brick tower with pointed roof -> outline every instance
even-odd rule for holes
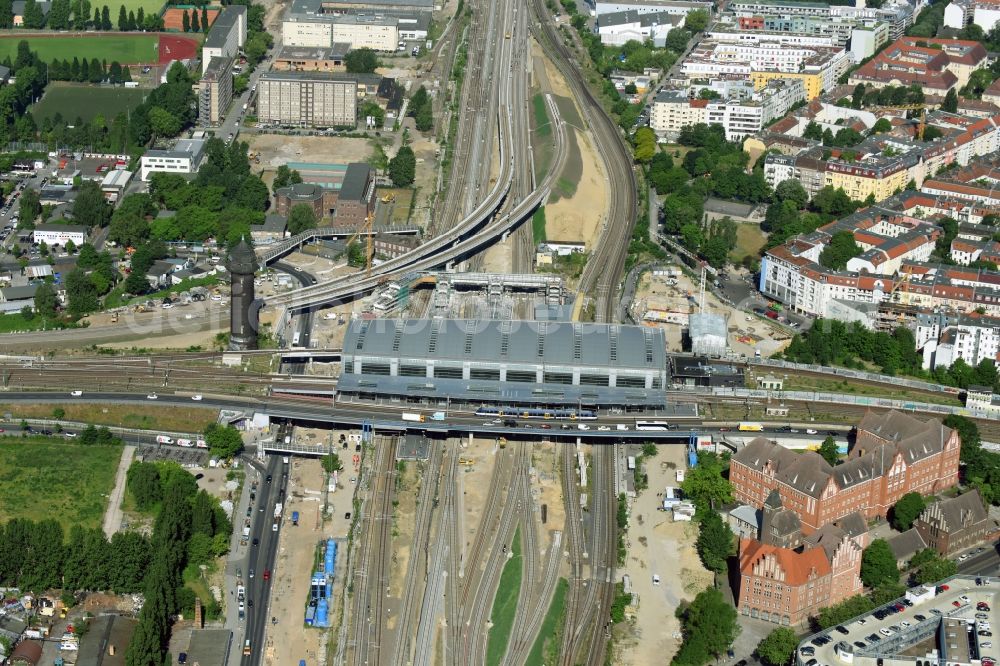
[[[236,351],[252,350],[258,347],[258,307],[255,303],[254,278],[258,265],[253,249],[244,237],[231,251],[226,264],[231,276],[230,349]]]

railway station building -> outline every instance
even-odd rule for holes
[[[664,411],[667,376],[665,337],[661,330],[648,327],[568,322],[436,319],[375,319],[351,321],[345,336],[338,392],[347,399],[386,399],[430,405],[494,405],[573,406],[617,409],[637,412]]]

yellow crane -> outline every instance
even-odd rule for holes
[[[918,140],[923,141],[924,132],[926,125],[926,104],[922,103],[915,103],[913,104],[889,105],[868,107],[868,110],[875,111],[920,111],[919,115],[917,129],[917,136]]]
[[[364,222],[360,227],[347,242],[346,247],[348,247],[360,237],[364,232],[366,235],[366,259],[365,263],[366,277],[371,277],[372,264],[374,252],[373,243],[373,231],[374,213],[369,213]]]

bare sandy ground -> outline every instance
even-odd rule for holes
[[[589,133],[573,129],[582,161],[582,175],[571,198],[561,198],[558,202],[545,204],[547,237],[552,240],[586,242],[590,249],[600,232],[600,226],[605,218],[607,209],[607,182]],[[572,99],[573,95],[562,76],[547,58],[541,58],[545,65],[545,74],[549,87],[554,94]],[[537,45],[533,45],[533,50],[538,50]]]
[[[649,477],[649,488],[632,502],[628,532],[629,556],[622,574],[629,574],[634,594],[638,599],[638,611],[631,636],[619,643],[620,651],[613,662],[638,666],[668,663],[680,644],[680,625],[673,613],[682,599],[689,600],[711,583],[712,575],[702,566],[694,546],[698,531],[693,523],[672,522],[670,513],[656,510],[661,500],[656,495],[669,485],[676,485],[675,468],[684,465],[684,449],[680,447],[660,447],[660,453],[644,465]],[[661,585],[652,585],[653,573],[661,577]]]
[[[249,137],[250,150],[260,152],[262,158],[258,168],[273,169],[289,162],[311,162],[341,164],[367,161],[373,150],[368,139],[340,137],[294,136],[284,135],[258,134]]]

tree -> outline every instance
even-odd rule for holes
[[[35,311],[42,317],[50,318],[55,316],[58,305],[58,300],[55,291],[51,285],[47,283],[43,283],[38,286],[36,290],[33,303]]]
[[[794,631],[786,627],[778,627],[758,643],[756,654],[767,664],[774,666],[783,666],[788,663],[798,644],[798,638]]]
[[[51,29],[56,30],[67,30],[70,26],[69,21],[71,10],[70,0],[54,0],[51,4],[48,16],[48,24]]]
[[[879,118],[876,122],[872,128],[871,133],[874,134],[878,134],[882,133],[889,132],[892,128],[891,122],[886,118]]]
[[[122,286],[125,293],[135,295],[141,295],[147,293],[151,288],[149,283],[143,273],[133,270],[126,278]]]
[[[170,112],[158,106],[153,106],[149,110],[147,115],[150,129],[157,137],[171,137],[175,136],[179,133],[182,126],[180,120]]]
[[[73,218],[76,223],[93,228],[107,226],[111,217],[112,209],[104,197],[99,184],[90,180],[85,180],[80,186],[73,207]]]
[[[280,165],[277,170],[272,185],[272,191],[276,192],[279,189],[287,186],[291,184],[301,183],[302,179],[301,174],[296,170],[292,170],[286,165]]]
[[[432,103],[427,103],[419,109],[415,116],[415,126],[417,130],[424,132],[433,130],[434,125]]]
[[[190,26],[192,32],[201,32],[201,23],[197,9],[192,9],[191,13]]]
[[[897,501],[892,510],[891,522],[894,528],[900,531],[905,531],[909,529],[925,507],[924,499],[920,493],[916,492],[909,492],[904,495]]]
[[[831,436],[827,436],[822,443],[818,451],[819,455],[831,466],[836,465],[839,457],[838,447],[833,437]]]
[[[117,23],[119,31],[126,31],[128,27],[127,11],[124,5],[120,5],[120,9]]]
[[[140,6],[136,12],[136,29],[142,31],[146,29],[146,19],[144,11],[144,8]]]
[[[191,27],[190,21],[190,17],[186,8],[182,12],[182,31],[186,33],[190,31]]]
[[[641,127],[636,130],[633,141],[634,145],[634,158],[637,163],[649,164],[656,152],[657,140],[654,131],[648,127]]]
[[[899,573],[895,557],[892,552],[887,541],[883,539],[875,539],[863,552],[861,567],[861,579],[867,587],[874,588],[887,583],[898,583]]]
[[[106,5],[102,7],[101,14],[101,29],[105,31],[110,31],[112,28],[112,23],[110,17],[109,7]]]
[[[0,28],[9,29],[13,27],[13,13],[12,0],[0,0]],[[8,650],[5,654],[11,654]]]
[[[243,441],[239,431],[231,426],[223,426],[213,423],[206,428],[204,433],[206,442],[212,454],[224,458],[231,458],[239,454],[243,449]]]
[[[373,73],[380,65],[378,57],[374,50],[367,48],[359,48],[361,49],[352,50],[347,53],[344,59],[345,68],[348,73]]]
[[[153,462],[134,462],[129,468],[127,474],[127,487],[140,511],[148,511],[162,499],[162,489],[159,468]]]
[[[794,179],[787,179],[778,184],[775,188],[773,195],[774,202],[778,203],[786,201],[792,201],[798,209],[804,209],[809,199],[808,194],[799,181]]]
[[[690,604],[679,606],[676,612],[682,623],[683,643],[671,663],[677,666],[688,666],[705,664],[725,653],[729,648],[739,632],[736,609],[725,600],[720,591],[714,588],[707,588],[698,594]]]
[[[958,109],[958,97],[956,89],[954,88],[949,89],[941,106],[941,110],[953,113],[956,113]],[[926,137],[926,131],[925,133],[925,139]]]
[[[97,310],[99,306],[98,295],[93,283],[84,271],[78,268],[70,272],[66,278],[66,291],[68,302],[68,311],[75,316],[80,316]]]
[[[717,454],[701,451],[698,455],[698,464],[693,468],[689,470],[681,486],[685,496],[695,503],[699,512],[709,510],[714,506],[719,506],[732,502],[732,487],[728,480],[723,477],[724,467],[723,461]]]
[[[916,582],[923,584],[934,583],[957,573],[957,565],[953,560],[942,558],[936,556],[921,565],[915,576]]]
[[[686,30],[682,28],[675,28],[669,31],[665,39],[665,44],[666,48],[677,53],[682,53],[686,48],[691,34]]]
[[[402,146],[394,157],[390,160],[388,169],[391,180],[396,187],[404,187],[410,185],[414,182],[416,161],[413,151],[409,146]]]
[[[267,32],[254,32],[247,40],[244,49],[246,55],[249,62],[255,65],[262,60],[267,51],[273,43],[273,38]]]
[[[685,18],[684,28],[692,33],[698,33],[705,29],[709,23],[710,17],[709,13],[705,10],[699,9],[688,13]]]
[[[822,265],[833,270],[844,270],[849,260],[860,255],[863,250],[856,243],[852,232],[844,230],[833,234],[829,243],[825,246],[820,255],[819,260]]]
[[[735,553],[734,535],[729,527],[715,510],[709,510],[700,514],[699,533],[696,545],[700,557],[705,567],[717,573],[724,573],[727,568],[728,558]]]
[[[323,468],[326,472],[331,474],[342,470],[343,466],[337,453],[331,453],[323,456],[321,459],[321,463]]]
[[[289,213],[287,226],[290,234],[295,235],[307,230],[316,228],[317,222],[314,211],[311,205],[302,203],[294,205]]]
[[[207,11],[207,7],[203,6],[201,12],[201,25],[203,33],[208,33],[210,28],[210,23]]]
[[[949,415],[943,421],[943,425],[958,432],[959,437],[961,444],[961,460],[966,461],[976,452],[980,449],[981,440],[978,425],[973,421],[966,417],[958,415]]]
[[[42,208],[38,191],[30,188],[25,188],[20,198],[19,209],[20,227],[32,229],[35,221],[41,213]]]

